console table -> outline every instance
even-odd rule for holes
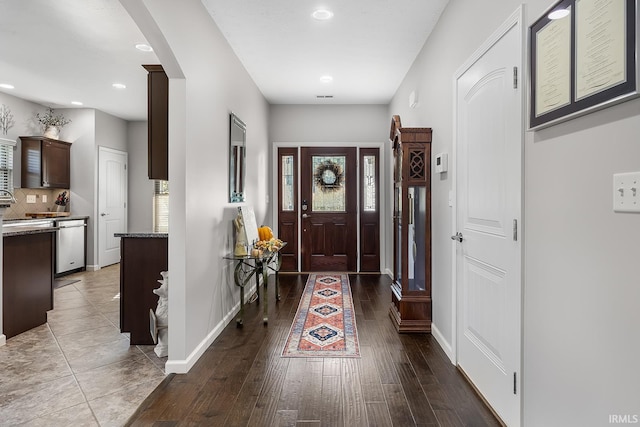
[[[263,287],[264,309],[263,320],[264,324],[268,324],[268,294],[267,290],[269,269],[275,273],[275,293],[276,301],[280,300],[278,281],[278,274],[282,260],[279,251],[266,251],[260,256],[250,256],[252,255],[239,256],[231,254],[224,257],[225,259],[232,260],[236,263],[234,274],[234,281],[236,286],[240,287],[240,311],[236,321],[237,327],[242,327],[243,323],[245,294],[244,289],[254,275],[256,279],[256,287],[257,301],[259,304],[260,298],[259,283],[261,275],[263,279]],[[286,241],[282,246],[286,246]],[[271,265],[273,261],[276,265]]]

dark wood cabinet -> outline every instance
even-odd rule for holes
[[[431,155],[431,140],[432,130],[428,128],[402,128],[399,116],[393,116],[390,138],[393,144],[394,160],[394,279],[391,286],[392,294],[392,302],[390,306],[390,315],[398,332],[431,332],[432,301],[431,296],[431,195],[430,191],[431,175],[430,159]]]
[[[141,237],[115,234],[121,238],[120,291],[120,324],[122,332],[130,332],[130,345],[150,345],[154,344],[150,331],[149,309],[155,310],[157,306],[158,296],[152,292],[161,285],[156,281],[162,279],[160,272],[168,270],[168,237]]]
[[[168,95],[169,91],[168,82],[168,78],[161,65],[142,65],[148,72],[148,175],[149,179],[160,180],[168,180]]]
[[[3,327],[6,337],[10,338],[47,322],[47,311],[53,309],[54,231],[31,234],[10,236],[3,237],[3,287],[2,291],[3,299]]]
[[[71,143],[37,136],[21,136],[21,153],[22,157],[21,166],[21,188],[53,188],[70,189],[70,155]]]

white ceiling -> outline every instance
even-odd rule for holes
[[[205,6],[270,104],[301,104],[325,103],[354,104],[384,104],[389,102],[438,19],[448,0],[325,0],[309,2],[298,0],[202,0]],[[154,53],[141,52],[133,47],[138,43],[145,43],[145,39],[118,0],[0,0],[0,82],[15,85],[14,89],[0,89],[9,94],[56,108],[74,108],[70,101],[82,101],[85,107],[98,109],[126,120],[146,120],[146,72],[140,64],[160,63]],[[331,9],[335,15],[330,21],[316,21],[310,16],[314,9],[321,6]],[[321,83],[319,78],[327,73],[334,77],[330,84]],[[126,90],[115,90],[111,85],[116,82],[127,84]],[[317,99],[316,95],[333,95],[333,99]]]

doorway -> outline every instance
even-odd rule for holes
[[[453,277],[456,291],[456,356],[458,365],[505,423],[511,426],[520,426],[521,410],[521,356],[522,268],[521,223],[522,201],[523,86],[514,76],[522,75],[523,17],[520,7],[465,64],[455,75],[455,175],[456,209],[453,234],[455,248]]]
[[[98,263],[100,268],[120,262],[120,238],[113,237],[115,233],[123,233],[127,231],[127,164],[128,156],[126,152],[99,146],[98,187]]]
[[[277,147],[277,225],[280,238],[289,243],[282,251],[282,271],[320,272],[325,271],[380,272],[380,148],[377,143],[375,147],[340,146],[336,147],[305,146],[301,147]]]

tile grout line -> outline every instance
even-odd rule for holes
[[[76,374],[71,367],[66,355],[61,347],[57,337],[47,322],[46,324],[54,339],[59,350],[62,355],[67,366],[73,377],[77,387],[83,397],[85,402],[98,426],[101,425],[89,402],[77,379]]]
[[[101,425],[96,414],[95,413],[93,408],[85,393],[82,389],[77,378],[76,373],[71,367],[66,354],[60,345],[57,337],[47,322],[47,326],[51,332],[54,337],[56,344],[60,350],[68,367],[72,374],[75,382],[83,397],[94,419],[99,426]],[[77,288],[74,283],[68,286],[73,286],[76,290],[82,297],[91,307],[94,312],[96,312],[105,318],[111,325],[117,329],[119,329],[108,317],[103,314],[89,298],[87,298],[82,290]],[[83,283],[85,282],[81,279],[76,283]]]

